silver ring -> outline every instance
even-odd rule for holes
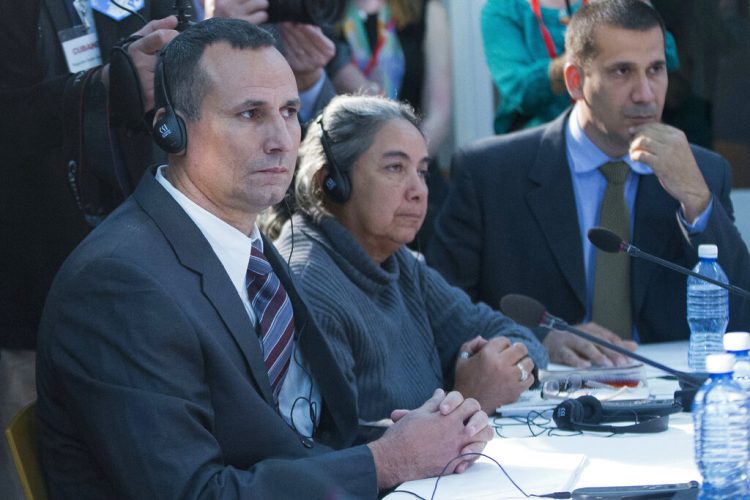
[[[461,351],[458,356],[459,359],[467,359],[470,357],[470,353],[465,351]]]
[[[523,367],[522,362],[517,362],[516,366],[520,371],[520,381],[523,382],[527,380],[529,376],[529,372]]]

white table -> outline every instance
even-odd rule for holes
[[[611,435],[586,431],[578,436],[556,430],[555,434],[531,437],[528,427],[515,425],[508,419],[496,421],[501,427],[500,431],[504,437],[496,437],[488,447],[488,452],[501,463],[517,461],[518,457],[542,457],[539,461],[553,464],[558,459],[572,468],[583,455],[586,459],[575,476],[571,474],[567,485],[570,489],[589,486],[633,485],[644,484],[681,483],[701,479],[694,461],[692,420],[690,412],[671,415],[668,431],[662,433]],[[441,478],[435,499],[460,498],[524,498],[519,492],[511,496],[497,492],[506,487],[509,483],[495,465],[483,459],[464,474]],[[553,487],[569,475],[567,469],[556,479],[555,472],[544,467],[533,469],[532,465],[524,465],[523,458],[511,475],[527,493],[542,494],[554,491],[546,488]],[[641,346],[638,353],[680,370],[687,369],[687,342]],[[677,386],[676,381],[653,378],[665,374],[659,370],[648,368],[649,384],[655,396],[671,398]],[[430,498],[435,480],[406,482],[399,488],[413,491],[426,498]],[[386,498],[393,500],[412,497],[406,494],[393,493]]]

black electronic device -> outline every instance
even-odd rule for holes
[[[346,4],[346,0],[270,0],[267,10],[268,14],[268,22],[273,23],[285,21],[289,21],[307,24],[322,25],[331,25],[340,20]]]
[[[153,138],[157,145],[169,154],[178,154],[184,151],[187,146],[187,133],[184,121],[176,112],[173,106],[166,77],[164,53],[168,50],[168,45],[160,53],[157,60],[154,94],[156,110],[163,109],[163,113],[154,123],[152,132]]]
[[[669,499],[674,500],[693,500],[697,498],[699,487],[698,481],[691,481],[686,483],[648,485],[628,486],[593,487],[578,488],[571,492],[572,499],[577,500],[663,500]]]
[[[562,430],[603,432],[615,434],[634,433],[653,433],[666,431],[668,427],[669,414],[679,412],[682,408],[673,404],[666,407],[662,406],[657,410],[653,404],[650,411],[645,411],[646,405],[623,405],[619,407],[609,407],[605,408],[599,400],[593,396],[587,395],[578,398],[565,400],[554,409],[553,419],[558,428]],[[625,422],[626,420],[635,422],[629,425],[605,425],[614,422]]]
[[[333,142],[323,124],[323,115],[321,114],[316,121],[321,131],[321,142],[327,162],[328,172],[323,181],[323,191],[336,202],[342,204],[349,200],[351,194],[351,182],[349,176],[339,166],[333,154],[331,147],[332,142]]]
[[[628,400],[606,401],[601,402],[602,409],[604,414],[610,417],[621,416],[625,419],[634,417],[639,418],[653,418],[670,415],[682,411],[682,405],[673,399],[643,399],[639,400]]]
[[[189,27],[194,24],[191,20],[192,16],[192,8],[193,10],[192,0],[175,0],[174,8],[177,16],[178,22],[175,31],[182,32]]]

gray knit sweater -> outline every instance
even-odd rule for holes
[[[345,228],[332,218],[294,215],[293,227],[287,222],[276,244],[280,252],[289,262],[297,287],[334,352],[355,396],[360,420],[373,421],[388,417],[394,408],[412,409],[422,404],[436,388],[452,384],[456,355],[461,344],[477,335],[489,338],[498,335],[525,343],[536,366],[546,367],[548,360],[547,352],[530,331],[482,303],[474,305],[463,291],[451,285],[404,246],[378,266]]]

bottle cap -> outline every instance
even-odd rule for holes
[[[724,349],[727,351],[743,351],[750,350],[750,333],[746,332],[729,332],[724,335],[723,340]]]
[[[720,374],[733,372],[735,360],[734,354],[722,353],[720,354],[710,354],[706,356],[706,372],[713,374]]]
[[[718,259],[718,249],[717,245],[713,244],[701,244],[698,248],[698,252],[699,258],[707,258]]]

